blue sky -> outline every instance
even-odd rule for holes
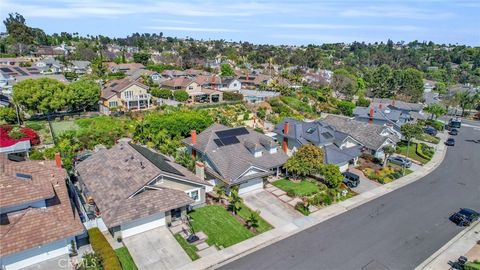
[[[324,43],[362,41],[368,42],[385,41],[389,38],[395,41],[430,40],[439,43],[455,43],[480,46],[480,0],[324,0],[310,1],[302,0],[228,1],[156,0],[139,0],[133,1],[107,0],[0,0],[0,15],[4,18],[11,12],[20,12],[26,19],[28,25],[44,29],[47,33],[62,32],[77,32],[83,35],[89,34],[122,37],[135,32],[163,32],[165,36],[190,37],[201,39],[220,39],[275,44],[319,44]],[[3,23],[0,30],[5,31]]]

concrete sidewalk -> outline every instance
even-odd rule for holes
[[[378,187],[370,191],[365,192],[347,200],[335,204],[324,208],[310,215],[293,220],[293,222],[266,232],[237,244],[224,249],[214,254],[199,259],[179,268],[187,270],[194,269],[213,269],[219,267],[262,248],[284,239],[297,233],[350,210],[393,191],[403,187],[415,181],[420,179],[434,170],[441,164],[447,152],[447,148],[444,144],[445,134],[441,135],[441,142],[437,145],[437,149],[431,161],[416,171],[392,182]]]
[[[477,241],[480,241],[480,222],[476,222],[476,223],[462,231],[454,238],[446,244],[421,264],[414,270],[433,270],[450,269],[449,261],[455,261],[461,256],[465,256],[471,249],[475,247]],[[468,260],[472,262],[474,258],[467,256]]]

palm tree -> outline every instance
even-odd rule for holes
[[[254,212],[251,212],[246,221],[246,224],[247,228],[251,229],[252,228],[256,229],[259,225],[260,211],[258,210]]]
[[[228,198],[229,203],[229,207],[233,214],[236,215],[240,209],[241,209],[243,200],[238,194],[238,187],[231,189],[229,199]]]
[[[219,184],[220,185],[215,185],[214,187],[214,191],[218,196],[219,201],[221,204],[225,195],[225,190],[223,185]]]

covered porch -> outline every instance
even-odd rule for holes
[[[194,103],[215,103],[223,101],[223,93],[220,91],[209,89],[202,89],[201,91],[197,92],[189,93],[189,99]]]
[[[142,109],[146,109],[151,107],[150,101],[151,99],[151,95],[149,94],[139,94],[141,95],[137,95],[130,98],[125,99],[125,105],[127,110],[135,109],[139,110]]]

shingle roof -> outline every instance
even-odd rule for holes
[[[8,160],[5,155],[0,155],[0,170],[2,181],[0,192],[3,203],[6,198],[12,198],[11,194],[20,194],[24,194],[25,188],[19,181],[32,181],[36,182],[28,192],[34,192],[34,188],[42,189],[43,196],[26,196],[22,195],[18,198],[23,198],[25,203],[30,202],[31,199],[38,199],[49,194],[45,208],[30,208],[8,213],[2,213],[0,217],[0,240],[1,246],[0,251],[0,255],[4,256],[49,243],[72,236],[78,235],[84,233],[84,228],[76,211],[75,207],[72,207],[65,182],[66,172],[62,169],[56,168],[54,162],[50,161],[35,161],[13,162]],[[16,172],[26,173],[27,172],[32,175],[32,180],[18,180],[14,178]],[[23,201],[19,201],[16,197],[12,202],[18,205]],[[9,181],[5,179],[10,177],[9,187],[4,186]],[[11,203],[5,203],[2,207],[13,204]],[[21,189],[22,191],[18,193],[16,189]]]
[[[324,147],[325,155],[325,162],[328,164],[342,164],[347,163],[351,160],[361,155],[361,150],[362,146],[358,146],[344,149],[341,149],[336,146],[332,144],[331,144]]]
[[[188,170],[165,157],[140,146],[134,146],[123,140],[108,150],[100,150],[76,166],[77,171],[82,181],[100,209],[104,222],[110,227],[153,214],[193,203],[193,200],[182,191],[170,189],[154,190],[149,189],[134,195],[151,181],[160,176],[168,177],[203,185],[210,185],[196,176]]]
[[[220,138],[216,132],[221,131],[233,130],[234,129],[218,124],[214,124],[196,136],[198,141],[195,145],[191,145],[191,137],[183,140],[186,145],[190,145],[198,151],[206,155],[214,168],[211,169],[219,174],[227,184],[237,184],[245,181],[249,179],[264,176],[272,173],[267,170],[283,165],[289,157],[278,149],[276,153],[270,153],[266,147],[268,140],[272,146],[278,148],[271,138],[265,135],[246,128],[247,132],[246,134],[236,136],[238,143],[227,145],[220,145],[215,142]],[[263,171],[247,176],[242,176],[250,167],[256,167]],[[253,153],[249,150],[250,145],[259,151],[263,151],[261,157],[254,157]]]
[[[161,81],[161,85],[164,87],[176,88],[177,87],[185,88],[195,80],[185,77],[176,77],[162,82]]]
[[[379,104],[390,107],[390,108],[395,109],[411,111],[419,111],[423,109],[423,105],[418,103],[411,103],[398,100],[393,100],[385,98],[374,98],[371,103],[374,106],[378,107]]]
[[[366,147],[370,149],[375,150],[379,149],[382,145],[387,139],[391,139],[395,143],[399,141],[398,136],[393,132],[389,132],[387,127],[382,126],[373,124],[366,123],[358,121],[345,117],[333,115],[329,115],[321,121],[324,122],[335,127],[339,131],[349,134],[353,138],[358,141]],[[389,133],[386,136],[380,135],[385,131]]]
[[[101,93],[101,98],[106,99],[107,99],[118,93],[120,93],[127,88],[132,85],[136,85],[143,88],[148,90],[150,88],[149,87],[137,81],[133,81],[128,78],[123,78],[125,79],[113,80],[112,80],[106,83],[103,87]]]
[[[373,109],[373,119],[377,120],[381,120],[397,122],[400,119],[402,112],[398,110],[388,108],[384,109],[381,109],[377,107]],[[356,107],[353,112],[354,115],[358,117],[366,118],[370,118],[370,107]]]

